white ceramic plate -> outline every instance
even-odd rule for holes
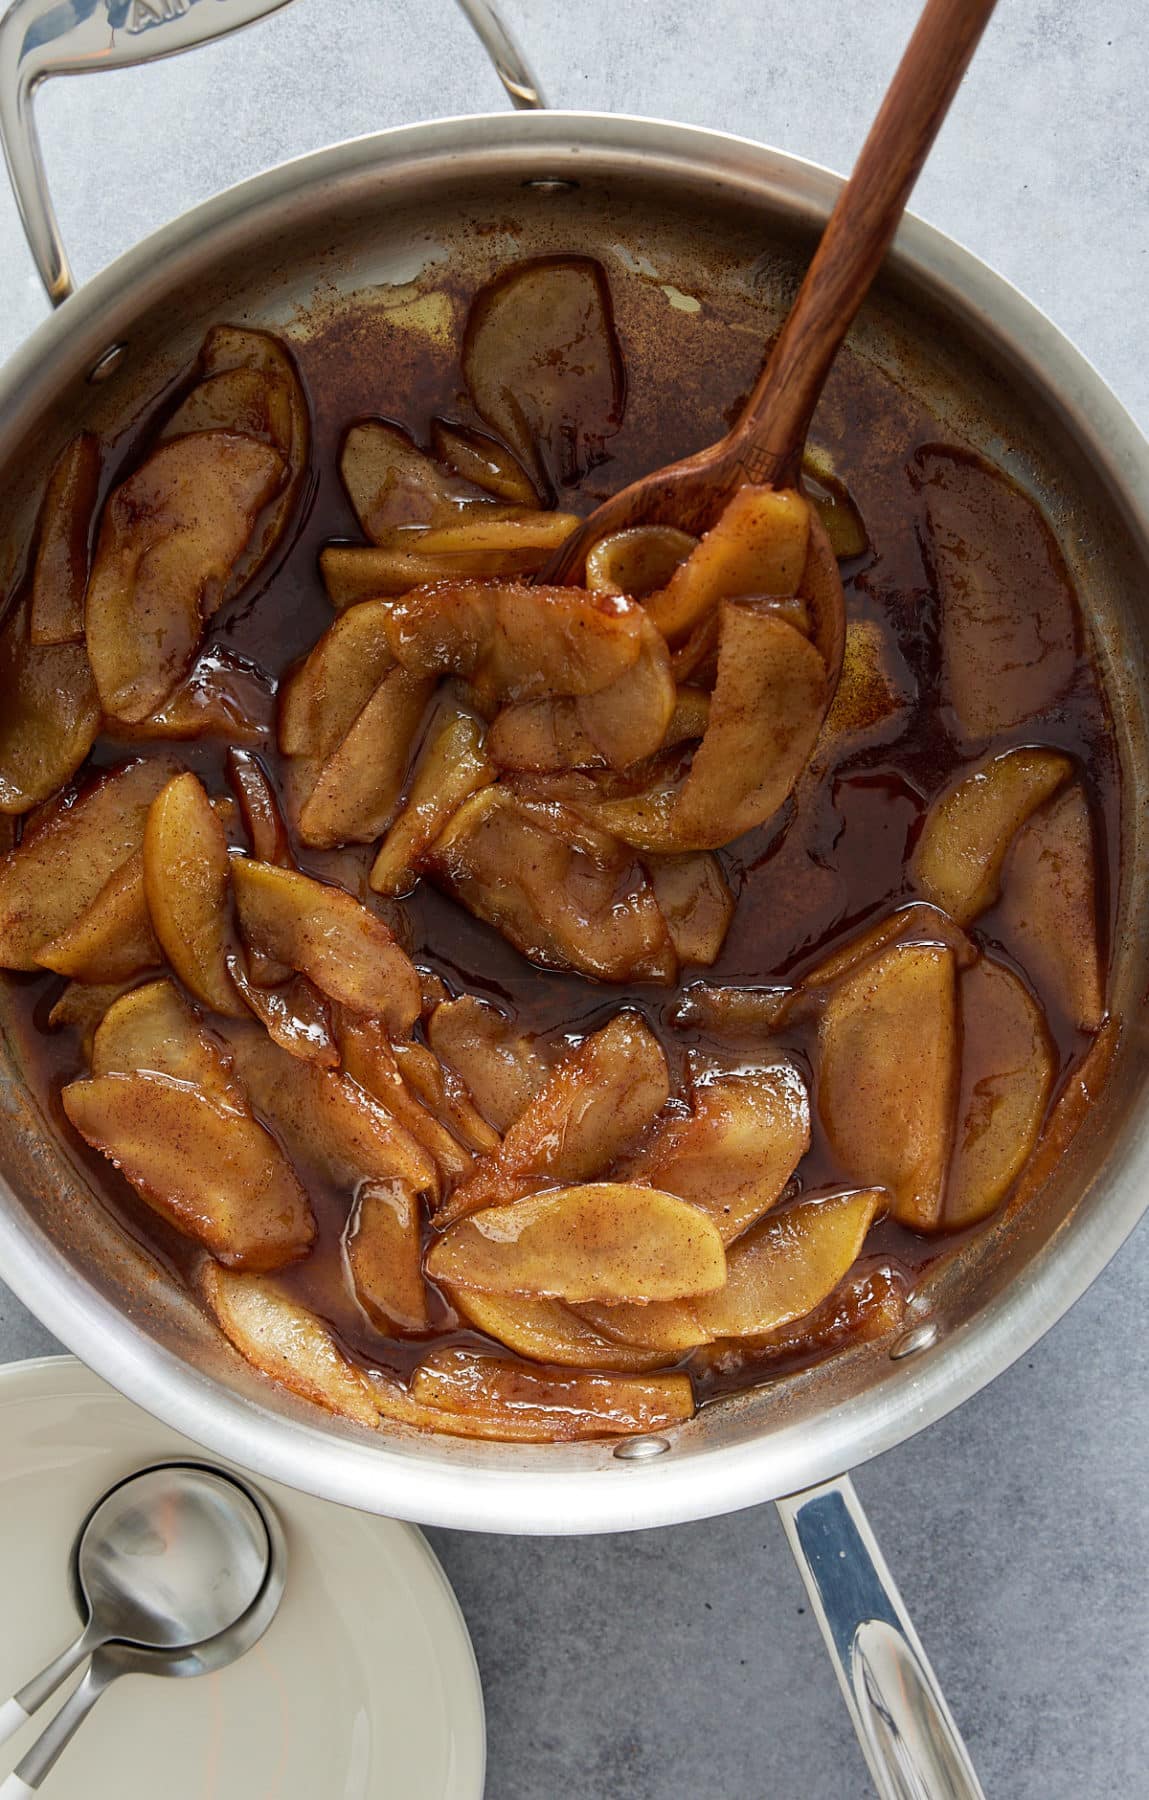
[[[238,1663],[209,1677],[171,1681],[130,1675],[112,1686],[43,1785],[44,1800],[482,1800],[486,1737],[479,1675],[461,1611],[434,1555],[418,1530],[261,1482],[285,1526],[289,1555],[287,1587],[279,1612],[262,1641]],[[4,1597],[0,1643],[0,1701],[7,1697],[73,1637],[79,1625],[69,1586],[69,1554],[77,1527],[103,1490],[149,1461],[187,1454],[197,1460],[215,1460],[125,1400],[74,1359],[64,1357],[0,1366],[0,1592]],[[17,1762],[57,1703],[53,1701],[0,1751],[0,1773]]]

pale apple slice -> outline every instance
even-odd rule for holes
[[[51,1030],[72,1029],[78,1034],[84,1056],[90,1064],[95,1034],[108,1010],[131,987],[129,982],[90,984],[73,980],[69,982],[48,1013],[48,1025]]]
[[[342,1010],[339,1017],[338,1034],[343,1066],[347,1075],[385,1108],[429,1151],[449,1181],[465,1180],[474,1168],[473,1154],[457,1141],[434,1111],[428,1109],[406,1083],[398,1061],[380,1021]]]
[[[500,784],[478,791],[461,807],[427,853],[427,871],[472,913],[496,927],[521,952],[543,967],[573,970],[606,981],[646,980],[668,984],[678,967],[672,940],[644,870],[629,850],[607,834],[587,824],[570,808],[526,801]]]
[[[996,900],[1000,888],[1001,870],[1010,846],[1021,825],[1072,775],[1070,758],[1052,749],[1024,747],[993,757],[948,788],[931,806],[915,853],[914,866],[917,882],[926,898],[966,926]]]
[[[250,1107],[219,1042],[205,1030],[201,1018],[170,980],[160,979],[132,989],[111,1003],[95,1032],[90,1053],[92,1076],[150,1074],[168,1077],[204,1091],[219,1104],[237,1113],[250,1114]]]
[[[0,966],[35,971],[40,950],[74,923],[91,905],[108,879],[141,847],[149,805],[173,774],[173,763],[164,757],[132,763],[100,775],[71,801],[54,809],[39,825],[26,829],[21,844],[0,860]]]
[[[100,718],[99,702],[84,646],[68,642],[39,646],[30,639],[30,602],[26,596],[12,605],[0,630],[0,691],[5,696],[0,716],[0,812],[21,815],[48,798],[75,775],[95,740]]]
[[[806,1197],[779,1213],[767,1215],[731,1246],[727,1256],[727,1281],[719,1292],[693,1302],[700,1322],[711,1337],[731,1338],[767,1333],[811,1312],[838,1285],[858,1256],[871,1225],[889,1201],[881,1189]]]
[[[503,443],[485,434],[443,419],[434,419],[431,426],[432,443],[437,459],[465,480],[477,485],[496,499],[515,506],[533,509],[539,506],[539,497],[532,482],[516,459]]]
[[[1097,896],[1097,852],[1089,805],[1082,787],[1076,780],[1036,812],[1016,837],[1003,866],[997,926],[1003,941],[1015,956],[1039,993],[1053,997],[1079,1029],[1097,1030],[1105,1018],[1105,973],[1102,958]]]
[[[962,1066],[955,1139],[940,1225],[944,1230],[958,1230],[986,1218],[999,1206],[1029,1157],[1044,1122],[1057,1068],[1056,1052],[1041,1009],[1010,970],[983,957],[961,976],[959,987],[962,1027]]]
[[[593,592],[620,593],[633,598],[645,598],[664,588],[699,543],[697,538],[669,526],[647,525],[610,533],[593,545],[586,557],[585,580],[587,588]]]
[[[595,1369],[644,1372],[671,1360],[660,1350],[644,1350],[635,1345],[618,1342],[596,1330],[580,1312],[558,1300],[450,1290],[447,1297],[466,1323],[531,1361]],[[627,1312],[651,1309],[618,1308]]]
[[[304,974],[326,995],[354,1011],[380,1016],[395,1035],[407,1035],[422,1009],[418,973],[385,924],[344,890],[314,880],[295,871],[241,857],[233,860],[232,877],[241,931],[255,950]]]
[[[227,754],[227,773],[237,801],[252,856],[259,861],[292,868],[294,862],[286,824],[272,783],[260,759],[250,751],[232,747]]]
[[[325,1324],[271,1281],[257,1276],[236,1274],[209,1262],[199,1279],[206,1303],[229,1341],[250,1364],[293,1393],[336,1414],[373,1429],[378,1426],[379,1414],[373,1381],[342,1354]]]
[[[393,662],[383,623],[389,609],[386,603],[367,601],[339,617],[285,679],[279,693],[278,745],[285,756],[316,758],[320,766],[337,750]]]
[[[498,1008],[472,994],[438,1004],[430,1016],[428,1031],[432,1051],[458,1073],[483,1115],[501,1134],[507,1131],[526,1109],[547,1078],[547,1063],[531,1042]]]
[[[229,972],[228,959],[235,953],[230,912],[230,861],[225,831],[202,785],[191,772],[176,776],[155,799],[148,815],[143,848],[143,868],[148,904],[156,935],[172,967],[193,996],[214,1012],[241,1017],[246,1009]]]
[[[645,864],[660,909],[665,919],[679,962],[712,965],[720,953],[735,910],[735,902],[719,860],[710,852],[693,852],[679,856],[649,857]]]
[[[38,952],[37,961],[46,968],[79,981],[105,984],[123,982],[164,962],[163,953],[154,931],[145,891],[143,853],[138,851],[111,875],[89,907],[60,934]]]
[[[652,620],[671,644],[680,643],[724,599],[797,595],[803,577],[809,541],[809,504],[799,492],[746,485],[736,491],[717,522],[674,572],[664,590],[648,597],[646,604]]]
[[[91,529],[98,497],[101,452],[95,435],[83,431],[68,442],[53,465],[40,512],[30,598],[30,642],[38,646],[80,642],[84,635],[84,596],[89,570]]]
[[[316,1230],[305,1190],[270,1134],[251,1117],[240,1114],[205,1091],[163,1075],[113,1074],[69,1083],[61,1093],[66,1116],[87,1142],[109,1158],[152,1209],[230,1266],[260,1271],[283,1266],[308,1253]]]
[[[303,975],[291,975],[281,984],[263,986],[251,980],[243,955],[236,953],[228,958],[228,967],[234,984],[250,1010],[261,1022],[274,1042],[292,1054],[323,1068],[334,1069],[341,1065],[340,1050],[335,1040],[329,1004],[324,995]]]
[[[223,432],[205,430],[162,444],[110,497],[105,507],[86,598],[85,621],[87,648],[103,711],[130,724],[147,718],[162,707],[190,670],[207,618],[226,593],[234,571],[250,542],[262,509],[281,489],[286,472],[283,457],[269,445]]]
[[[439,1429],[474,1435],[542,1442],[560,1442],[667,1431],[693,1417],[694,1403],[690,1379],[684,1374],[627,1375],[528,1366],[515,1361],[443,1345],[433,1350],[415,1370],[411,1390],[412,1400],[430,1412]]]
[[[412,528],[395,530],[385,545],[373,546],[330,544],[320,553],[320,570],[330,602],[340,610],[383,596],[401,597],[418,586],[472,579],[512,581],[539,574],[553,554],[579,525],[577,515],[558,512],[538,512],[500,519],[490,517],[499,509],[489,507],[463,523],[424,530]]]
[[[408,1184],[398,1180],[389,1182],[372,1181],[363,1183],[347,1233],[346,1256],[356,1297],[374,1323],[388,1334],[425,1332],[429,1326],[427,1295],[421,1267],[422,1247],[421,1213],[418,1196]]]
[[[271,735],[275,690],[270,677],[245,657],[215,645],[200,656],[189,674],[157,712],[131,725],[113,720],[108,722],[108,734],[124,741],[171,740],[192,740],[210,736],[224,738],[233,744],[260,744]]]
[[[472,715],[454,707],[446,707],[433,722],[416,761],[409,791],[379,850],[369,877],[372,890],[387,895],[400,895],[409,889],[417,879],[427,850],[467,797],[493,782],[496,773],[484,750],[484,726]]]
[[[648,1145],[628,1164],[627,1179],[647,1181],[704,1209],[713,1219],[728,1246],[777,1202],[810,1144],[810,1107],[805,1083],[794,1064],[782,1062],[765,1068],[719,1074],[695,1084],[689,1116],[674,1115],[660,1120]]]
[[[959,1072],[959,1043],[954,954],[937,944],[895,944],[847,976],[829,993],[818,1029],[817,1104],[832,1149],[852,1179],[889,1189],[891,1215],[914,1230],[933,1230],[939,1225],[952,1138]]]
[[[427,1045],[411,1039],[393,1041],[392,1051],[406,1086],[426,1108],[444,1121],[458,1141],[470,1150],[485,1154],[497,1149],[500,1141],[499,1136],[477,1110],[463,1082]]]
[[[304,843],[316,848],[331,848],[345,843],[371,843],[388,828],[396,812],[414,742],[435,684],[429,679],[413,676],[399,666],[387,670],[337,748],[323,764],[299,813],[299,836]]]
[[[658,1301],[714,1291],[726,1280],[722,1240],[712,1220],[695,1206],[655,1189],[619,1183],[601,1182],[538,1192],[506,1206],[481,1209],[451,1227],[427,1253],[428,1276],[455,1288],[477,1289],[488,1293],[552,1297],[572,1301]]]
[[[473,1177],[456,1191],[439,1217],[445,1223],[480,1207],[509,1203],[546,1181],[569,1186],[606,1171],[646,1130],[669,1097],[669,1076],[664,1052],[646,1023],[634,1012],[621,1012],[600,1030],[589,1035],[552,1069],[518,1119],[507,1129],[497,1153],[480,1164]]]

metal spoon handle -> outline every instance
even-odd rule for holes
[[[100,1640],[89,1624],[82,1633],[41,1671],[19,1689],[13,1697],[0,1706],[0,1743],[5,1742],[18,1731],[69,1675],[92,1651]]]
[[[0,1788],[0,1800],[16,1800],[37,1790],[105,1689],[121,1672],[114,1662],[104,1660],[97,1651],[82,1680]]]

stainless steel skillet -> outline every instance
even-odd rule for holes
[[[1010,1232],[987,1236],[920,1298],[908,1355],[863,1349],[785,1386],[712,1411],[646,1459],[614,1460],[608,1447],[539,1451],[394,1438],[375,1444],[275,1396],[228,1358],[188,1304],[92,1204],[13,1063],[0,1108],[0,1162],[9,1184],[0,1232],[7,1278],[48,1323],[108,1379],[221,1454],[345,1502],[455,1526],[547,1531],[621,1528],[698,1516],[805,1488],[900,1440],[971,1393],[1035,1341],[1104,1265],[1144,1208],[1149,1160],[1144,1122],[1145,844],[1147,449],[1125,415],[1071,347],[1015,293],[958,248],[911,220],[853,340],[852,353],[924,399],[945,427],[1013,468],[1050,512],[1087,596],[1111,689],[1121,702],[1126,843],[1113,995],[1125,1032],[1106,1093],[1036,1202]],[[475,282],[497,260],[563,245],[600,255],[634,330],[628,347],[633,391],[656,391],[671,354],[707,356],[706,328],[754,324],[758,345],[837,190],[833,177],[752,145],[678,127],[581,115],[524,116],[417,127],[325,151],[246,184],[156,235],[69,301],[32,339],[0,381],[0,485],[14,544],[59,443],[81,423],[114,430],[192,354],[208,322],[237,315],[306,332],[336,307],[366,316],[403,293],[431,291],[447,267]],[[635,263],[656,267],[664,285],[704,300],[703,317],[663,308],[664,333],[641,333],[655,291]],[[171,51],[174,7],[134,37],[140,55]],[[270,9],[199,0],[182,17],[215,22]],[[128,347],[114,368],[102,358],[120,342]]]

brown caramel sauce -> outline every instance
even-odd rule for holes
[[[723,1062],[755,1061],[755,1047],[712,1036],[681,1021],[682,992],[695,980],[744,986],[792,984],[833,948],[913,895],[906,865],[931,800],[964,762],[1023,743],[1054,745],[1076,758],[1092,800],[1102,848],[1099,916],[1110,924],[1117,887],[1119,777],[1111,724],[1095,664],[1083,649],[1072,684],[1051,709],[990,740],[961,744],[939,702],[938,599],[926,556],[923,500],[911,477],[914,452],[940,437],[937,420],[876,366],[848,349],[840,357],[813,430],[860,509],[871,543],[866,554],[842,566],[848,618],[871,620],[880,630],[911,703],[897,718],[843,742],[817,785],[806,784],[779,817],[719,853],[738,904],[722,954],[712,969],[685,969],[679,989],[595,984],[579,976],[538,972],[499,936],[425,882],[399,904],[380,903],[366,888],[373,846],[331,854],[297,850],[303,869],[347,886],[386,916],[419,964],[438,973],[453,991],[478,992],[516,1015],[522,1027],[550,1042],[594,1029],[625,1004],[642,1011],[666,1048],[674,1084],[683,1091],[691,1052]],[[336,469],[341,435],[358,416],[381,416],[401,422],[425,445],[432,416],[477,424],[453,349],[369,311],[344,311],[292,342],[313,406],[312,484],[294,534],[276,566],[214,620],[206,641],[243,654],[275,678],[310,648],[334,617],[318,576],[318,551],[331,538],[360,538]],[[643,393],[632,379],[622,426],[575,488],[556,482],[558,505],[581,513],[647,469],[680,457],[722,435],[757,367],[758,345],[725,333],[718,318],[690,369],[666,391]],[[887,1221],[873,1233],[848,1283],[821,1310],[821,1327],[809,1342],[797,1328],[759,1357],[702,1352],[688,1360],[700,1399],[792,1370],[884,1326],[924,1265],[962,1241],[956,1237],[925,1239]],[[282,1278],[332,1324],[349,1351],[369,1366],[408,1371],[427,1343],[380,1338],[350,1294],[341,1251],[349,1198],[310,1179],[321,1234],[314,1254]],[[46,1017],[63,983],[48,975],[12,978],[29,1080],[64,1131],[58,1088],[85,1067],[77,1036],[46,1031]],[[68,1133],[73,1150],[125,1226],[181,1275],[193,1270],[199,1253],[149,1211],[105,1161]],[[104,486],[112,487],[142,455],[195,376],[191,371],[158,402],[148,421],[105,453]],[[181,758],[213,793],[227,793],[223,741],[155,746]],[[1059,1056],[1055,1100],[1091,1042],[1040,992]],[[637,286],[620,301],[619,331],[625,359],[628,338],[661,328],[652,299]],[[813,1143],[800,1171],[805,1190],[846,1180],[815,1117]],[[810,1026],[779,1032],[757,1056],[788,1052],[810,1073]],[[989,911],[971,931],[979,946],[1008,963]],[[488,1348],[440,1303],[439,1332]],[[100,739],[90,759],[94,765],[123,761],[133,748]],[[448,279],[442,285],[461,327],[471,292]],[[282,783],[278,754],[271,741],[258,752],[274,782]],[[991,546],[1007,562],[1010,545]],[[962,480],[960,459],[948,478]]]

